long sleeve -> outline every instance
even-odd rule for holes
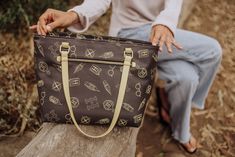
[[[179,17],[181,10],[183,0],[165,0],[164,8],[160,13],[155,20],[152,25],[162,24],[163,25],[167,26],[172,32],[174,35],[177,26]]]
[[[106,12],[110,5],[111,1],[112,0],[84,0],[84,2],[80,5],[73,8],[67,11],[73,11],[77,13],[80,20],[79,23],[73,24],[72,26],[68,27],[69,30],[73,32],[80,33],[86,31],[92,23],[94,23],[100,16]]]

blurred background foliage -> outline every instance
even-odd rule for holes
[[[73,2],[69,2],[72,0],[20,0],[1,0],[0,3],[0,31],[3,32],[10,32],[16,34],[22,33],[26,33],[28,32],[28,28],[30,24],[34,24],[37,22],[38,18],[47,8],[51,8],[58,9],[64,11],[68,10],[69,6],[71,6],[71,3],[76,4],[78,4],[82,2],[82,0],[73,0]]]
[[[74,6],[80,4],[82,0],[32,0],[0,0],[0,137],[7,136],[17,136],[22,134],[25,129],[34,130],[38,129],[41,125],[39,117],[36,113],[38,108],[38,99],[36,85],[35,74],[34,76],[33,41],[32,34],[29,30],[29,26],[36,23],[41,14],[49,8],[59,9],[60,10],[65,11]]]

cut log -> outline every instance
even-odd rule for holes
[[[95,139],[86,137],[81,134],[77,130],[74,125],[67,124],[63,124],[43,123],[42,128],[29,144],[16,156],[19,157],[50,157],[111,157],[135,157],[137,135],[140,128],[132,128],[122,127],[124,128],[117,127],[110,133],[106,136],[102,138]],[[88,133],[93,134],[98,134],[103,132],[108,128],[99,126],[81,126],[82,129]]]

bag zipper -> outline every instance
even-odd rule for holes
[[[116,65],[118,65],[123,66],[124,64],[124,62],[118,61],[110,61],[100,60],[86,59],[82,59],[68,58],[68,61],[79,62],[93,63],[100,64]],[[131,67],[136,67],[136,64],[133,60],[131,63]],[[60,62],[61,62],[61,56],[57,56],[57,61]]]

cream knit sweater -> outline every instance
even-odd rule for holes
[[[71,9],[68,11],[75,11],[78,15],[80,19],[80,23],[77,23],[67,28],[71,31],[79,33],[86,31],[92,23],[94,23],[101,15],[105,13],[110,6],[112,1],[112,11],[111,22],[109,31],[109,35],[116,36],[119,30],[123,28],[135,27],[146,24],[151,23],[152,25],[161,24],[166,26],[174,33],[177,26],[179,15],[181,10],[182,2],[184,0],[85,0],[82,4]]]

